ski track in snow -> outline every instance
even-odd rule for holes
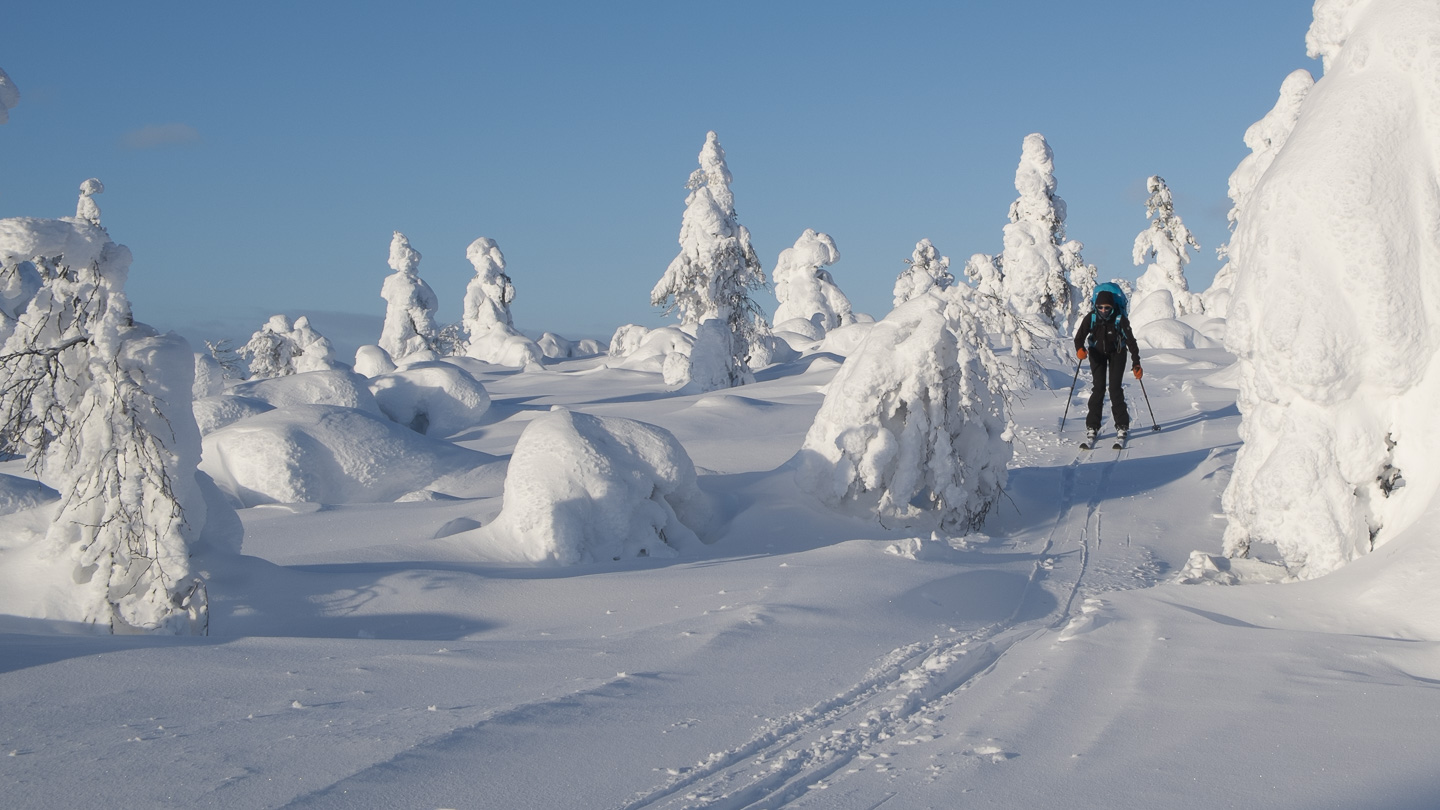
[[[1122,449],[1105,461],[1085,464],[1095,451],[1081,451],[1061,473],[1059,510],[1013,612],[1007,619],[958,637],[915,643],[893,650],[873,667],[866,678],[835,697],[770,722],[746,742],[687,768],[664,768],[673,775],[669,781],[618,806],[615,810],[701,810],[777,810],[811,793],[860,758],[871,758],[870,749],[907,734],[920,741],[934,738],[924,733],[971,685],[994,669],[1009,649],[1027,639],[1066,626],[1089,569],[1092,546],[1102,543],[1103,500],[1111,477],[1127,451]],[[1061,607],[1044,617],[1022,622],[1016,621],[1030,597],[1054,569],[1058,557],[1051,550],[1073,541],[1078,544],[1078,566]],[[1102,467],[1085,502],[1083,523],[1077,528],[1071,525],[1083,466]]]

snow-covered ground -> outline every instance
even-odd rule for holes
[[[210,636],[201,638],[67,634],[53,623],[0,616],[0,805],[7,807],[721,808],[1180,807],[1435,807],[1440,791],[1433,755],[1440,746],[1440,597],[1426,595],[1440,559],[1421,538],[1432,519],[1332,575],[1301,583],[1228,586],[1173,584],[1196,548],[1219,555],[1225,523],[1220,501],[1238,446],[1232,357],[1218,348],[1145,352],[1146,385],[1161,431],[1154,432],[1138,385],[1127,381],[1135,427],[1128,450],[1079,451],[1085,381],[1059,434],[1066,389],[1034,392],[1013,412],[1019,428],[1005,496],[980,536],[950,539],[832,511],[798,488],[788,461],[801,446],[841,358],[820,353],[758,372],[756,384],[705,394],[668,394],[659,374],[604,368],[605,357],[562,361],[528,372],[471,363],[493,402],[480,423],[452,437],[493,474],[466,477],[464,493],[382,503],[261,505],[243,509],[243,553],[208,550],[191,567],[209,576]],[[627,417],[667,428],[691,456],[716,517],[706,543],[677,555],[558,567],[493,562],[476,536],[500,512],[503,471],[523,427],[556,405],[591,415]]]

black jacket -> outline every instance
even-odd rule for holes
[[[1074,339],[1075,349],[1085,348],[1089,352],[1099,352],[1103,354],[1116,355],[1128,348],[1132,358],[1132,364],[1139,364],[1138,346],[1128,319],[1124,316],[1102,320],[1096,315],[1088,314],[1082,318]],[[1092,329],[1092,316],[1095,321]]]

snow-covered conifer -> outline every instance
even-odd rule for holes
[[[380,296],[388,303],[379,344],[397,362],[403,362],[408,356],[434,349],[438,330],[434,317],[439,302],[429,285],[419,277],[418,270],[421,254],[413,249],[403,232],[394,231],[389,253],[389,265],[394,272],[386,278]]]
[[[977,253],[972,255],[965,265],[964,272],[970,284],[981,294],[1004,299],[1003,274],[1000,257],[982,253]]]
[[[915,520],[930,512],[942,528],[967,531],[979,528],[1002,492],[1013,451],[1007,409],[1007,373],[985,338],[977,303],[982,296],[963,284],[946,291],[927,293],[904,303],[872,327],[864,341],[838,371],[803,445],[797,476],[801,485],[829,504],[860,503],[884,520]]]
[[[8,112],[18,104],[20,99],[20,93],[13,81],[4,70],[0,68],[0,124],[8,123]]]
[[[716,134],[711,131],[699,155],[700,167],[692,173],[686,186],[689,190],[679,238],[681,249],[651,293],[652,304],[678,313],[683,327],[695,327],[707,320],[718,319],[725,327],[729,366],[726,377],[730,386],[752,381],[749,364],[752,347],[767,330],[759,306],[750,298],[750,291],[765,286],[765,274],[751,243],[748,229],[738,223],[730,185],[732,178]]]
[[[1068,335],[1071,316],[1072,296],[1059,248],[1065,240],[1066,204],[1057,193],[1052,151],[1042,134],[1032,133],[1024,138],[1021,159],[1016,169],[1015,186],[1020,196],[1012,203],[1009,214],[1010,223],[1004,227],[1004,248],[1001,257],[1003,295],[1018,315],[1050,335]]]
[[[1083,244],[1077,240],[1069,240],[1060,247],[1061,262],[1067,272],[1072,294],[1072,308],[1078,326],[1078,318],[1089,310],[1091,297],[1098,282],[1098,270],[1095,265],[1086,263],[1082,256]]]
[[[1165,308],[1156,308],[1155,304],[1165,292],[1174,301],[1167,317],[1203,313],[1203,302],[1198,294],[1190,292],[1184,274],[1184,266],[1190,259],[1188,248],[1199,249],[1199,244],[1174,210],[1171,192],[1162,177],[1152,176],[1147,179],[1146,217],[1151,220],[1149,227],[1136,236],[1132,253],[1133,263],[1138,266],[1151,262],[1135,284],[1135,300],[1131,310],[1132,325],[1138,327],[1151,320],[1167,316]],[[1145,301],[1152,294],[1159,296],[1155,301]]]
[[[466,350],[468,356],[490,363],[521,367],[543,364],[544,355],[538,345],[514,328],[509,306],[515,295],[513,284],[506,273],[505,259],[497,244],[491,238],[479,237],[468,246],[466,254],[476,273],[467,286],[464,302],[463,323],[468,335]]]
[[[94,225],[99,225],[101,217],[99,208],[93,198],[95,194],[103,193],[105,187],[97,178],[89,178],[80,185],[80,193],[77,205],[76,218],[86,221]]]
[[[839,261],[840,255],[830,235],[806,229],[792,247],[781,251],[772,275],[776,297],[779,303],[773,320],[777,327],[789,320],[802,320],[811,322],[822,332],[855,322],[849,300],[834,283],[832,275],[825,267]]]
[[[43,281],[0,350],[0,450],[26,455],[30,470],[62,495],[61,505],[43,540],[50,558],[67,560],[75,601],[70,607],[47,606],[63,618],[92,624],[110,631],[204,632],[206,612],[203,584],[189,575],[189,547],[206,524],[207,506],[196,476],[201,437],[190,409],[195,357],[183,339],[172,333],[164,336],[133,320],[123,288],[132,254],[86,217],[58,220],[0,219],[0,264],[8,268],[27,261],[40,267]]]
[[[1244,142],[1252,153],[1244,158],[1229,178],[1228,195],[1233,202],[1228,217],[1230,229],[1234,230],[1256,185],[1288,138],[1298,119],[1302,102],[1315,83],[1308,70],[1297,69],[1282,82],[1277,102],[1264,117],[1249,127],[1244,136]],[[1217,248],[1217,253],[1225,263],[1217,273],[1210,287],[1202,295],[1205,313],[1217,317],[1226,317],[1236,276],[1242,263],[1229,242]]]
[[[893,306],[897,307],[910,300],[932,290],[941,291],[949,288],[954,282],[954,277],[949,271],[950,258],[940,255],[929,239],[922,239],[917,243],[910,259],[906,261],[907,267],[898,277],[893,289]]]

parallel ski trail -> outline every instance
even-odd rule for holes
[[[992,670],[1012,646],[1034,635],[1067,624],[1087,571],[1092,546],[1101,543],[1102,500],[1123,450],[1105,462],[1085,503],[1084,519],[1077,531],[1072,528],[1071,513],[1079,502],[1080,469],[1095,451],[1082,451],[1062,471],[1057,514],[1015,608],[1007,619],[961,637],[913,643],[889,653],[863,680],[837,696],[778,719],[737,747],[713,754],[694,767],[676,774],[670,781],[619,806],[616,810],[646,810],[650,808],[710,808],[714,810],[776,810],[807,794],[813,788],[846,768],[866,751],[900,735],[923,727],[929,714],[938,713],[958,699],[962,689]],[[1053,548],[1067,544],[1073,538],[1079,543],[1079,566],[1068,586],[1063,607],[1048,616],[1020,623],[1018,617],[1054,566]]]

